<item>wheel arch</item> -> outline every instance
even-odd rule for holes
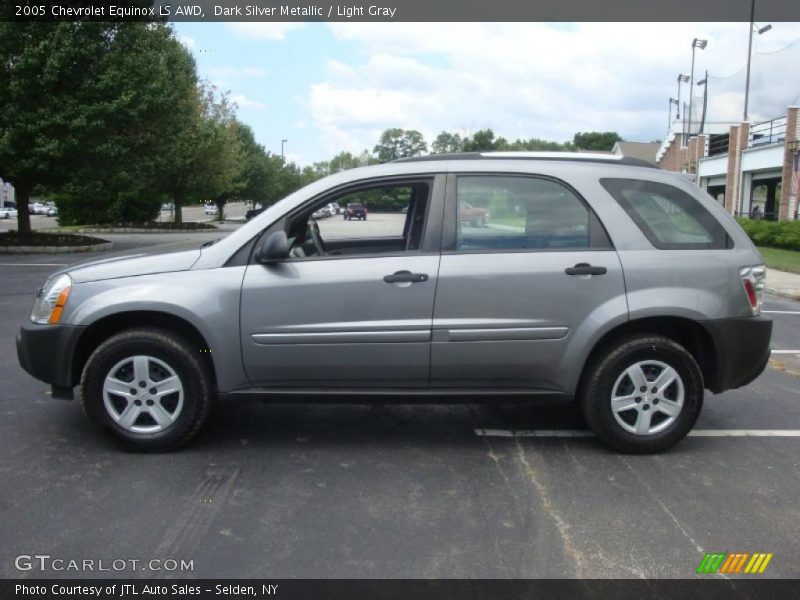
[[[581,393],[586,375],[594,361],[611,345],[623,338],[639,334],[656,334],[668,338],[684,347],[693,357],[698,364],[702,374],[705,388],[715,391],[719,377],[718,354],[716,344],[711,334],[701,322],[684,317],[672,316],[650,316],[624,322],[609,330],[597,341],[588,355],[583,367],[577,393]]]
[[[216,389],[216,374],[215,367],[207,341],[198,328],[186,319],[176,315],[157,311],[141,310],[136,310],[116,313],[102,317],[88,325],[78,340],[73,355],[71,374],[73,386],[78,384],[87,361],[97,347],[112,336],[122,331],[138,327],[152,327],[168,331],[178,335],[191,345],[196,348],[202,360],[208,365],[214,386]]]

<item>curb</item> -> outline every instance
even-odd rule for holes
[[[800,289],[796,290],[792,290],[773,288],[767,287],[765,289],[766,293],[796,301],[800,301]]]
[[[192,229],[181,229],[139,228],[90,228],[75,230],[76,233],[90,234],[93,233],[156,233],[160,234],[173,233],[212,233],[219,230],[216,226],[212,228]]]
[[[0,254],[4,253],[15,254],[34,254],[57,253],[68,253],[95,252],[113,249],[113,242],[105,242],[100,244],[76,246],[0,246]]]

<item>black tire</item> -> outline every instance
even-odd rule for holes
[[[211,367],[199,354],[200,350],[171,332],[154,328],[137,328],[124,331],[113,336],[98,346],[89,358],[82,374],[80,398],[85,413],[92,424],[107,434],[117,443],[127,450],[141,452],[162,452],[172,450],[184,444],[197,433],[207,418],[214,395],[214,387],[209,373]],[[162,361],[174,371],[183,387],[183,401],[182,408],[173,422],[162,430],[154,433],[146,433],[129,431],[116,423],[106,408],[103,397],[103,385],[112,368],[125,359],[137,355],[146,355]]]
[[[581,385],[580,400],[585,418],[590,427],[604,444],[619,452],[635,454],[646,454],[659,452],[668,449],[685,437],[695,424],[702,408],[704,388],[701,370],[693,357],[684,347],[665,337],[654,335],[638,335],[620,340],[605,347],[587,367]],[[656,361],[668,365],[677,372],[683,387],[683,406],[672,422],[661,431],[642,435],[630,432],[619,423],[612,410],[611,401],[617,381],[628,368],[637,362]],[[639,399],[638,407],[627,412],[623,420],[629,419],[644,410],[650,410],[650,419],[654,419],[659,412],[652,397],[646,392]],[[632,381],[623,379],[621,385],[631,385]]]

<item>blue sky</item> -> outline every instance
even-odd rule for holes
[[[416,128],[430,141],[443,129],[467,134],[488,126],[507,138],[536,137],[565,142],[578,130],[615,130],[629,140],[648,141],[665,136],[668,98],[677,94],[676,74],[689,71],[693,36],[709,39],[708,48],[697,55],[696,80],[709,69],[720,102],[711,105],[718,118],[736,118],[743,93],[739,79],[745,65],[748,24],[654,23],[601,24],[481,23],[176,23],[176,32],[196,57],[199,73],[229,93],[238,105],[239,118],[252,126],[260,143],[271,152],[280,153],[282,139],[287,139],[286,156],[302,165],[329,158],[341,150],[359,152],[373,147],[381,131],[388,127]],[[780,107],[800,100],[800,44],[791,50],[757,57],[751,111],[757,118],[772,118]],[[800,38],[800,23],[779,23],[769,32],[756,38],[756,53],[774,52]],[[781,75],[782,87],[776,87],[772,71]]]

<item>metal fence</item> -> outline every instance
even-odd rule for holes
[[[760,146],[765,145],[780,143],[785,140],[787,118],[785,116],[754,124],[750,127],[750,135],[748,147]]]
[[[726,154],[729,149],[729,134],[710,134],[708,142],[708,157]]]

